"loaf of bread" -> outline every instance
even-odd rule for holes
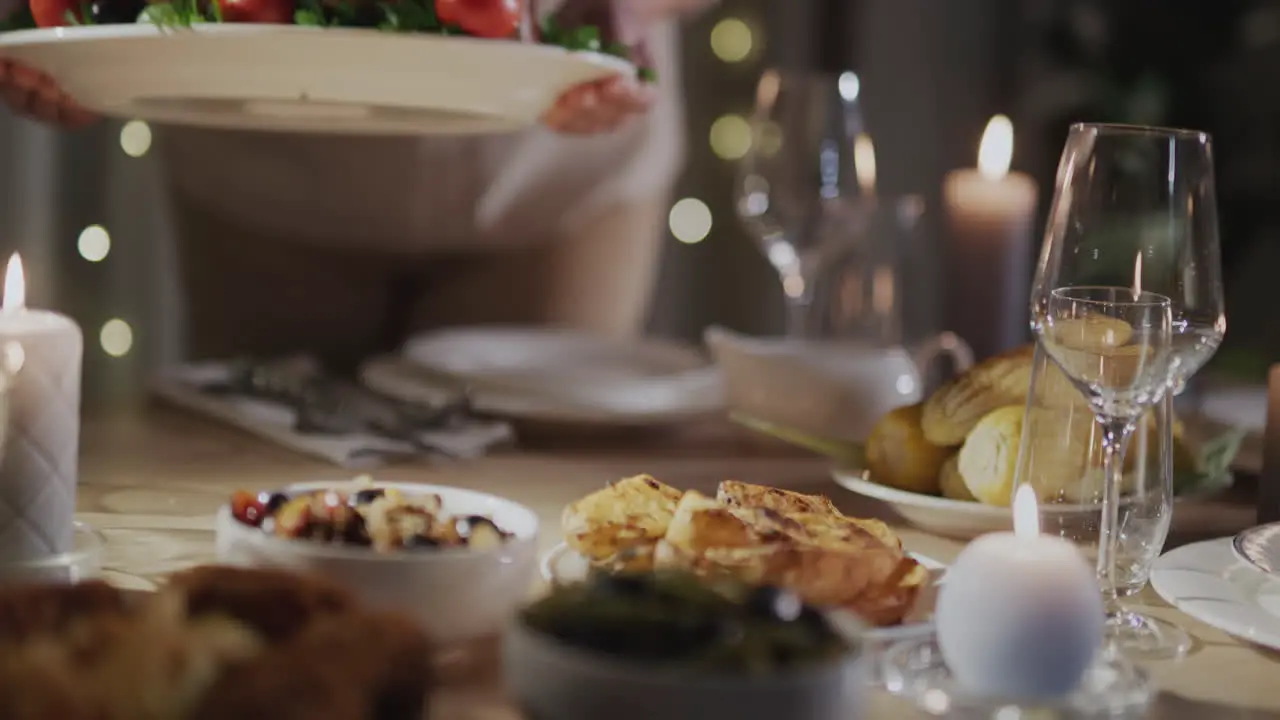
[[[959,456],[958,452],[951,455],[943,464],[939,472],[939,486],[941,496],[949,499],[965,501],[977,501],[969,489],[959,471]]]
[[[959,446],[983,417],[998,408],[1025,403],[1031,377],[1034,346],[1028,345],[985,360],[937,390],[924,404],[920,423],[926,440],[935,445],[950,447]]]

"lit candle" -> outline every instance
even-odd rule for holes
[[[1014,502],[1014,533],[985,534],[968,545],[948,570],[938,598],[936,611],[937,639],[945,661],[958,682],[969,691],[982,696],[1018,699],[1044,699],[1065,695],[1075,690],[1103,640],[1104,610],[1094,571],[1073,544],[1059,537],[1040,535],[1036,495],[1028,484],[1018,489]]]
[[[6,382],[3,455],[0,461],[0,562],[30,560],[72,549],[77,470],[82,350],[82,333],[75,321],[51,311],[30,309],[25,306],[25,280],[20,257],[15,254],[10,259],[4,276],[3,303],[0,307],[0,358]]]
[[[971,346],[978,360],[1025,343],[1028,332],[1028,304],[1032,259],[1032,232],[1038,192],[1035,182],[1024,173],[1009,173],[1013,150],[1013,127],[1008,118],[999,114],[990,120],[980,143],[977,168],[949,172],[944,180],[943,197],[949,232],[946,273],[948,329],[960,335]]]

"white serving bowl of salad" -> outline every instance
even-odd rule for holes
[[[216,548],[219,561],[230,565],[279,568],[321,576],[345,586],[373,607],[401,612],[417,620],[440,649],[497,634],[528,596],[536,565],[538,520],[530,508],[492,494],[444,486],[409,483],[383,483],[359,480],[297,484],[258,493],[238,493],[216,515]]]
[[[769,588],[739,589],[737,598],[723,597],[702,579],[659,574],[648,576],[598,575],[582,583],[560,586],[522,611],[503,637],[503,677],[513,700],[529,717],[567,720],[705,720],[712,717],[740,720],[847,720],[858,717],[867,691],[866,674],[868,660],[861,640],[862,624],[846,613],[826,613],[805,605],[788,591]]]

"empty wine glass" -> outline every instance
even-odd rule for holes
[[[855,73],[826,73],[769,69],[762,75],[757,88],[751,149],[742,161],[737,190],[737,212],[780,277],[787,305],[787,334],[800,336],[806,333],[818,275],[827,259],[865,234],[868,214],[862,200],[874,183],[874,157],[858,105],[860,83]]]
[[[1120,607],[1121,493],[1128,440],[1144,417],[1211,357],[1225,334],[1212,157],[1209,136],[1199,131],[1080,123],[1071,128],[1059,166],[1054,199],[1031,297],[1032,326],[1041,347],[1087,401],[1098,423],[1102,453],[1102,506],[1098,552],[1099,581],[1108,604],[1108,634],[1110,647],[1147,658],[1180,655],[1190,647],[1187,635],[1176,626]]]

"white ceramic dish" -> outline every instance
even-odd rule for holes
[[[566,330],[492,327],[446,330],[410,339],[400,357],[375,359],[361,368],[361,380],[378,391],[413,402],[438,402],[462,385],[468,387],[476,409],[496,415],[534,421],[626,426],[669,424],[704,418],[723,412],[724,404],[720,373],[697,350],[654,339],[626,343],[609,341]]]
[[[390,553],[376,553],[365,548],[343,547],[274,537],[234,520],[228,506],[221,507],[216,517],[216,544],[218,560],[231,565],[276,567],[321,575],[350,589],[373,607],[401,611],[418,620],[435,643],[444,647],[498,633],[528,595],[536,564],[538,521],[534,511],[509,500],[479,492],[442,486],[404,483],[375,483],[376,487],[394,488],[406,494],[440,494],[444,512],[453,515],[480,515],[490,517],[501,528],[515,535],[499,548],[485,551],[453,549]],[[350,481],[306,483],[288,486],[287,491],[305,491],[347,486]]]
[[[958,500],[897,489],[869,480],[863,471],[834,466],[830,472],[836,483],[851,492],[883,502],[910,524],[931,533],[962,540],[972,539],[986,533],[1012,530],[1012,509],[970,501]],[[1229,474],[1217,481],[1205,481],[1203,489],[1183,495],[1176,499],[1210,496],[1231,485],[1233,479]],[[1074,507],[1045,504],[1040,507],[1042,513],[1069,513],[1075,511]]]
[[[869,628],[865,632],[868,641],[881,646],[904,640],[927,636],[933,632],[932,618],[933,606],[936,599],[936,587],[941,584],[946,566],[937,560],[913,553],[913,558],[932,573],[933,585],[928,592],[920,593],[916,606],[902,625],[885,628]],[[549,583],[569,583],[585,580],[590,574],[590,565],[587,559],[561,542],[549,550],[539,561],[539,570],[543,579]]]
[[[1184,546],[1166,553],[1155,562],[1151,574],[1151,585],[1162,598],[1186,614],[1230,634],[1257,644],[1280,650],[1280,580],[1263,572],[1241,560],[1233,553],[1233,538],[1221,538]]]
[[[855,654],[840,662],[773,675],[700,676],[678,671],[651,669],[569,647],[515,622],[504,637],[503,670],[505,684],[528,717],[563,720],[707,720],[711,718],[732,718],[736,720],[847,720],[861,716],[858,711],[866,688],[863,654]]]
[[[1242,531],[1233,538],[1232,547],[1237,557],[1264,572],[1280,579],[1280,523],[1269,523]]]
[[[247,24],[200,24],[187,29],[163,29],[149,23],[22,30],[0,34],[0,56],[18,60],[52,75],[72,97],[88,108],[108,115],[211,128],[359,134],[430,134],[502,132],[533,124],[563,91],[580,83],[636,70],[624,60],[593,53],[571,53],[557,47],[502,41],[382,32],[366,29]]]
[[[975,502],[963,501],[900,490],[868,480],[862,471],[834,467],[831,472],[836,483],[854,493],[884,502],[910,524],[935,534],[958,539],[970,539],[991,532],[1012,530],[1012,510]]]
[[[759,338],[742,335],[716,326],[704,331],[704,340],[725,376],[726,402],[731,412],[841,442],[857,442],[866,437],[877,420],[892,409],[920,401],[924,383],[916,363],[906,350],[896,347],[885,348],[870,343],[850,341],[818,341],[789,338]]]

